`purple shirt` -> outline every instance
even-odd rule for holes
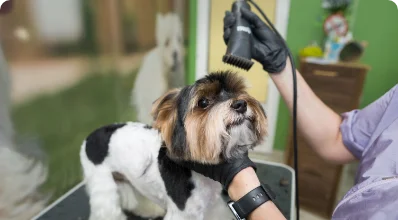
[[[362,110],[355,110],[342,114],[343,118],[343,122],[340,128],[342,133],[344,144],[354,156],[360,160],[360,165],[356,175],[355,186],[351,188],[337,206],[334,211],[332,219],[343,219],[390,220],[398,220],[398,84],[377,100]]]

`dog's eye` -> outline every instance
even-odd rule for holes
[[[198,105],[199,107],[204,109],[205,108],[210,104],[209,100],[205,98],[203,98],[198,101]]]
[[[170,41],[168,38],[165,42],[165,46],[167,47],[169,45]]]

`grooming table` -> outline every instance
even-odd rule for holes
[[[294,203],[295,199],[294,172],[292,168],[283,164],[261,161],[263,160],[253,160],[257,165],[257,173],[260,179],[263,183],[267,183],[276,195],[276,204],[288,220],[289,219],[294,219],[294,210],[295,206]],[[84,183],[81,182],[37,215],[33,220],[88,220],[90,206],[89,208],[88,198],[84,188]],[[129,220],[145,220],[145,219],[134,216],[130,216]],[[225,200],[227,201],[229,197],[225,196]]]

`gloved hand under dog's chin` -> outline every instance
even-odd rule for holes
[[[224,189],[227,190],[229,186],[236,174],[237,174],[241,171],[246,168],[251,167],[255,170],[257,169],[255,163],[250,160],[248,156],[248,151],[240,158],[234,158],[215,165],[203,164],[196,162],[179,162],[179,164],[194,171],[214,180],[221,183]]]
[[[252,54],[252,58],[259,62],[263,67],[263,69],[269,73],[278,73],[285,69],[288,52],[279,38],[258,16],[249,10],[242,8],[241,10],[243,18],[247,20],[251,25],[251,29],[253,34]],[[236,20],[234,15],[231,12],[227,11],[224,18],[224,41],[227,45]]]

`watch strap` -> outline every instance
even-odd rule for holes
[[[244,219],[253,211],[264,203],[270,200],[273,201],[275,198],[275,194],[269,189],[267,185],[264,184],[264,186],[262,185],[252,190],[244,196],[237,201],[232,203],[230,207],[234,209],[235,213],[239,215],[240,219]]]

